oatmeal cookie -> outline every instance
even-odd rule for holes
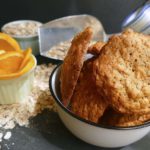
[[[79,77],[80,72],[82,68],[84,60],[84,57],[87,52],[88,47],[93,34],[93,32],[91,28],[89,27],[87,27],[84,31],[80,33],[76,36],[73,38],[71,46],[68,52],[66,57],[65,58],[61,68],[61,74],[60,78],[61,86],[60,84],[61,91],[62,101],[65,106],[67,106],[69,103],[71,98],[76,84]]]
[[[90,53],[94,55],[99,55],[102,48],[106,43],[101,41],[99,41],[89,47],[88,49],[88,53]]]
[[[84,64],[78,81],[73,95],[71,101],[71,110],[77,115],[87,120],[97,123],[103,114],[105,110],[107,107],[107,102],[103,100],[97,91],[94,83],[92,79],[93,74],[92,71],[93,64],[93,60],[89,60],[84,63]]]
[[[107,44],[103,47],[98,59],[95,60],[94,65],[94,75],[96,80],[97,90],[108,100],[110,105],[119,112],[124,113],[133,114],[133,113],[137,114],[150,113],[150,36],[142,35],[144,34],[137,33],[130,29],[129,29],[125,31],[120,35],[115,35],[111,37]]]

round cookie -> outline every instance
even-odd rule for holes
[[[98,59],[95,60],[94,65],[94,75],[96,80],[97,90],[108,100],[110,105],[119,112],[131,114],[135,113],[137,114],[150,113],[150,37],[139,33],[136,33],[130,29],[129,29],[120,35],[112,36],[107,43],[102,49]]]
[[[70,48],[68,52],[66,57],[65,58],[61,68],[60,83],[60,87],[62,99],[63,104],[66,106],[69,104],[71,98],[75,87],[78,79],[79,77],[80,72],[82,68],[84,60],[84,57],[87,52],[90,41],[92,37],[93,33],[92,29],[89,27],[87,27],[84,31],[75,36],[73,40]]]
[[[89,59],[91,60],[87,60],[84,64],[81,72],[73,95],[71,101],[71,109],[76,115],[80,116],[80,117],[93,122],[98,123],[98,122],[103,114],[107,107],[108,106],[107,101],[103,100],[97,91],[94,83],[92,78],[93,74],[92,70],[93,64],[93,59]]]

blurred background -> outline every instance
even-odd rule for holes
[[[0,17],[0,27],[4,24],[11,21],[23,19],[28,19],[40,21],[43,23],[45,23],[51,20],[65,16],[79,14],[90,14],[98,18],[102,23],[107,33],[111,33],[120,32],[121,30],[121,24],[125,17],[135,10],[136,9],[144,4],[147,0],[1,0]]]

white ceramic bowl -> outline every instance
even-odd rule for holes
[[[30,93],[33,85],[34,77],[34,71],[36,67],[37,63],[36,58],[32,55],[33,58],[35,63],[34,65],[29,71],[22,75],[16,78],[3,80],[0,80],[0,104],[10,104],[19,103],[25,100],[26,100],[27,97]]]
[[[26,35],[28,36],[24,35],[16,35],[8,34],[11,36],[15,39],[17,40],[20,45],[22,49],[26,49],[30,47],[30,49],[31,47],[34,55],[38,55],[39,53],[39,46],[38,35],[38,31],[36,34],[32,35]],[[31,20],[19,20],[17,21],[13,21],[8,23],[3,26],[2,25],[1,31],[7,34],[6,29],[7,26],[14,25],[20,23],[26,23],[31,22],[39,24],[43,25],[42,24],[42,23],[37,21]]]
[[[58,113],[61,119],[64,124],[75,136],[84,141],[90,144],[102,147],[113,148],[125,146],[135,142],[139,140],[145,136],[150,130],[150,122],[147,122],[141,125],[130,127],[116,127],[112,126],[110,127],[94,123],[91,122],[79,117],[74,114],[61,103],[60,88],[60,84],[59,80],[60,74],[60,65],[58,65],[54,70],[51,75],[49,85],[50,83],[50,90],[56,102],[57,108]]]

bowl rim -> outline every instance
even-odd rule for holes
[[[49,85],[50,91],[55,101],[63,110],[64,111],[71,116],[76,119],[89,125],[91,125],[95,127],[99,127],[105,129],[121,130],[129,130],[138,129],[150,126],[150,121],[145,122],[144,124],[132,126],[127,127],[123,127],[109,126],[95,123],[84,119],[76,115],[67,108],[61,103],[60,99],[57,98],[54,93],[52,85],[52,80],[55,72],[59,69],[61,68],[59,67],[63,64],[61,63],[57,65],[53,70],[50,76],[49,81]]]
[[[38,21],[32,20],[14,20],[16,21],[12,21],[7,23],[2,26],[1,31],[7,34],[5,28],[10,25],[13,24],[15,24],[25,22],[32,22],[37,23],[42,25],[43,23]],[[21,39],[25,39],[29,38],[38,37],[38,31],[36,34],[32,35],[26,35],[28,36],[22,35],[16,35],[8,34],[14,38]]]

